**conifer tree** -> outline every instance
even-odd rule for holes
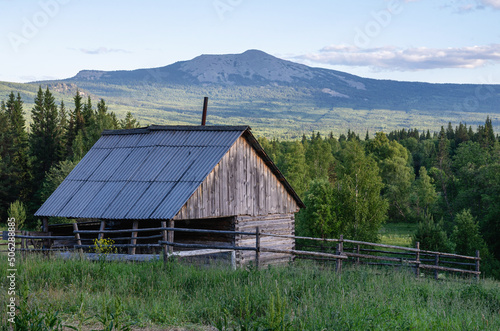
[[[127,112],[126,117],[121,121],[120,122],[120,127],[123,129],[130,129],[140,127],[140,123],[134,118],[131,112]]]
[[[61,133],[59,113],[53,97],[48,87],[44,93],[40,85],[35,101],[35,104],[32,110],[32,120],[30,136],[30,142],[31,154],[34,158],[33,165],[33,171],[34,187],[38,190],[42,182],[46,172],[56,163],[61,159],[61,153],[62,149],[61,140]]]
[[[12,91],[6,104],[6,112],[8,116],[9,128],[8,132],[10,144],[11,144],[8,152],[10,156],[9,160],[11,164],[13,172],[12,174],[16,187],[14,195],[19,199],[26,199],[29,194],[28,184],[30,180],[29,158],[28,137],[25,126],[25,123],[23,107],[23,102],[19,93],[16,98]]]

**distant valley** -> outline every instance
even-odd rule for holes
[[[38,85],[49,86],[58,100],[64,100],[68,108],[72,106],[72,98],[77,88],[97,102],[97,98],[104,98],[110,109],[122,117],[129,110],[144,124],[199,124],[204,95],[210,98],[207,125],[249,124],[257,134],[282,138],[295,138],[312,131],[339,134],[351,129],[358,133],[381,131],[390,131],[397,128],[415,128],[436,130],[450,122],[454,125],[461,121],[474,126],[484,123],[485,117],[489,115],[497,132],[500,128],[500,85],[448,84],[436,84],[368,79],[333,70],[311,67],[277,58],[258,50],[250,50],[240,54],[216,55],[201,55],[191,60],[178,62],[164,67],[126,71],[105,71],[83,70],[74,77],[62,80],[37,82],[23,84],[0,82],[0,99],[5,100],[10,91],[20,92],[25,102],[25,110],[30,111]]]

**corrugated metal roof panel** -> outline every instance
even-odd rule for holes
[[[64,180],[59,186],[56,190],[45,202],[35,214],[35,216],[57,216],[59,212],[79,189],[84,183],[84,181]]]
[[[155,180],[160,172],[166,167],[167,167],[171,159],[177,154],[180,147],[176,147],[158,146],[153,149],[146,160],[141,166],[135,174],[131,180],[138,181],[151,181]]]
[[[82,210],[81,214],[86,215],[85,218],[100,218],[108,207],[114,200],[126,184],[125,182],[106,182],[95,196],[83,210]]]
[[[99,138],[99,140],[94,144],[93,148],[114,148],[120,140],[121,140],[122,136],[113,135],[109,135],[105,136],[104,135]]]
[[[101,218],[106,219],[124,219],[129,217],[125,217],[130,210],[140,198],[142,195],[151,184],[150,182],[128,182],[122,189],[116,197],[104,212],[101,216]],[[136,217],[139,219],[144,219],[148,217]]]
[[[138,170],[145,161],[147,157],[153,148],[151,147],[138,147],[133,149],[119,166],[113,173],[109,180],[114,181],[125,181],[130,179]]]
[[[166,131],[163,138],[159,141],[158,145],[169,146],[173,146],[177,147],[184,146],[184,143],[187,139],[191,132],[185,131]]]
[[[153,182],[130,210],[126,216],[126,218],[134,219],[147,218],[152,214],[157,207],[169,194],[172,188],[176,183],[172,182]]]
[[[155,211],[151,214],[150,219],[169,219],[173,218],[182,207],[189,198],[200,184],[199,182],[178,182],[171,190],[168,195],[158,206]]]
[[[165,132],[159,131],[153,131],[148,134],[143,135],[143,137],[138,141],[137,146],[138,147],[143,147],[154,146],[158,145],[160,141],[164,138],[165,134]]]
[[[209,146],[230,146],[237,140],[239,136],[241,136],[242,132],[236,131],[221,131],[219,132],[214,132],[213,137],[209,142]]]
[[[124,161],[127,157],[133,150],[132,148],[116,148],[111,150],[109,154],[99,165],[89,178],[89,180],[94,181],[105,181],[109,179],[115,173],[117,169]]]
[[[112,149],[97,149],[91,148],[83,158],[69,174],[66,179],[71,180],[87,180],[98,167],[101,163],[110,153]]]
[[[71,198],[66,204],[62,210],[57,214],[62,217],[81,218],[91,218],[81,214],[83,210],[97,194],[103,186],[104,182],[85,181],[81,187],[75,192]]]
[[[118,142],[115,147],[120,148],[131,148],[136,147],[138,143],[147,133],[145,134],[137,134],[125,136],[121,136],[121,138]]]
[[[192,131],[194,132],[190,132],[186,140],[183,145],[186,146],[190,147],[201,146],[208,146],[211,139],[206,139],[211,137],[207,137],[207,133],[202,131]],[[210,136],[214,134],[214,132],[213,131],[210,135]]]
[[[192,147],[186,147],[184,148],[179,148],[169,161],[168,165],[163,168],[158,175],[155,180],[158,181],[170,181],[177,182],[189,168],[192,164],[196,158],[196,155],[200,152],[200,148]]]
[[[191,164],[190,166],[180,179],[182,181],[193,181],[202,182],[215,166],[221,159],[227,151],[227,147],[207,147],[201,148],[200,146],[199,151],[196,155],[196,159],[191,160]],[[201,159],[204,162],[200,162]]]

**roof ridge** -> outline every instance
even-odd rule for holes
[[[106,130],[102,131],[102,135],[121,135],[140,134],[149,133],[152,131],[244,131],[251,130],[250,126],[246,125],[240,126],[205,126],[197,125],[199,126],[177,125],[151,125],[146,127],[130,129]]]

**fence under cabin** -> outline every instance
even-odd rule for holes
[[[479,280],[480,272],[480,259],[478,251],[475,256],[466,256],[448,253],[421,250],[418,245],[414,248],[357,241],[341,238],[326,239],[295,236],[289,234],[294,232],[294,222],[293,215],[278,214],[259,217],[241,216],[234,217],[175,221],[175,226],[170,228],[174,222],[140,221],[89,221],[70,224],[49,225],[49,232],[39,233],[29,233],[23,232],[16,237],[21,238],[21,252],[48,252],[64,250],[71,251],[93,252],[94,240],[100,238],[113,239],[118,255],[127,256],[155,255],[159,258],[162,254],[167,257],[174,255],[189,257],[201,257],[207,262],[210,256],[218,258],[229,258],[233,267],[249,265],[263,266],[271,264],[288,263],[296,258],[314,260],[318,263],[333,263],[339,273],[342,269],[342,264],[364,264],[374,266],[412,269],[418,277],[423,274],[439,279],[445,273],[455,273],[472,276]]]

